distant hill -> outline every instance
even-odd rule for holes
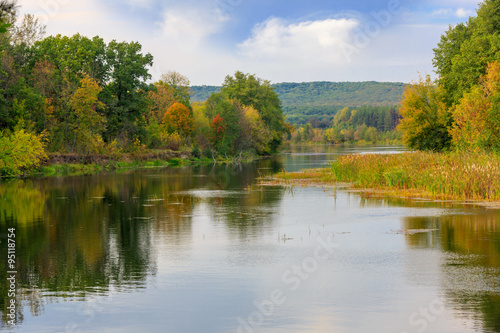
[[[318,121],[331,121],[336,112],[345,107],[376,106],[394,106],[399,104],[405,87],[405,83],[379,82],[369,81],[371,82],[318,82],[296,83],[280,83],[272,85],[274,86],[283,104],[284,111],[287,117],[287,121],[300,124],[305,123],[315,117]],[[212,93],[220,91],[221,87],[215,86],[191,86],[192,96],[192,101],[205,101]]]

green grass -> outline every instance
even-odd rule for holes
[[[484,152],[464,152],[442,153],[420,152],[409,152],[407,153],[386,155],[380,154],[347,155],[339,157],[329,168],[325,168],[323,173],[319,173],[318,170],[307,170],[301,173],[280,174],[276,176],[288,182],[292,179],[307,179],[309,183],[322,182],[347,182],[358,188],[383,190],[394,195],[412,197],[416,196],[436,199],[500,201],[500,156],[494,153]]]

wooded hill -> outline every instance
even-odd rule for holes
[[[282,102],[284,112],[289,122],[296,124],[304,124],[312,118],[316,118],[320,121],[331,121],[336,113],[345,107],[376,106],[392,106],[399,105],[405,85],[404,83],[380,82],[369,81],[371,82],[318,82],[296,83],[280,83],[272,85],[274,86]],[[192,101],[205,101],[212,93],[220,91],[220,87],[216,86],[191,86],[192,93],[191,97]]]

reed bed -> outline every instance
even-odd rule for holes
[[[340,182],[352,182],[355,187],[392,190],[399,190],[403,193],[408,190],[412,193],[416,191],[424,196],[437,199],[500,201],[500,156],[494,153],[480,152],[442,153],[420,152],[409,152],[407,153],[386,155],[382,154],[347,155],[338,158],[330,167],[330,180]]]

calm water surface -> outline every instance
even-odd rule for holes
[[[152,169],[112,174],[17,181],[0,184],[0,303],[2,331],[29,332],[414,332],[500,332],[500,211],[423,202],[369,199],[348,192],[311,188],[256,187],[256,177],[285,169],[289,171],[321,166],[344,153],[383,152],[402,150],[388,147],[350,148],[315,146],[288,148],[280,157],[242,166],[210,166]],[[15,327],[7,325],[9,301],[6,262],[8,228],[16,228],[17,307]],[[417,233],[396,232],[409,229],[427,229]]]

